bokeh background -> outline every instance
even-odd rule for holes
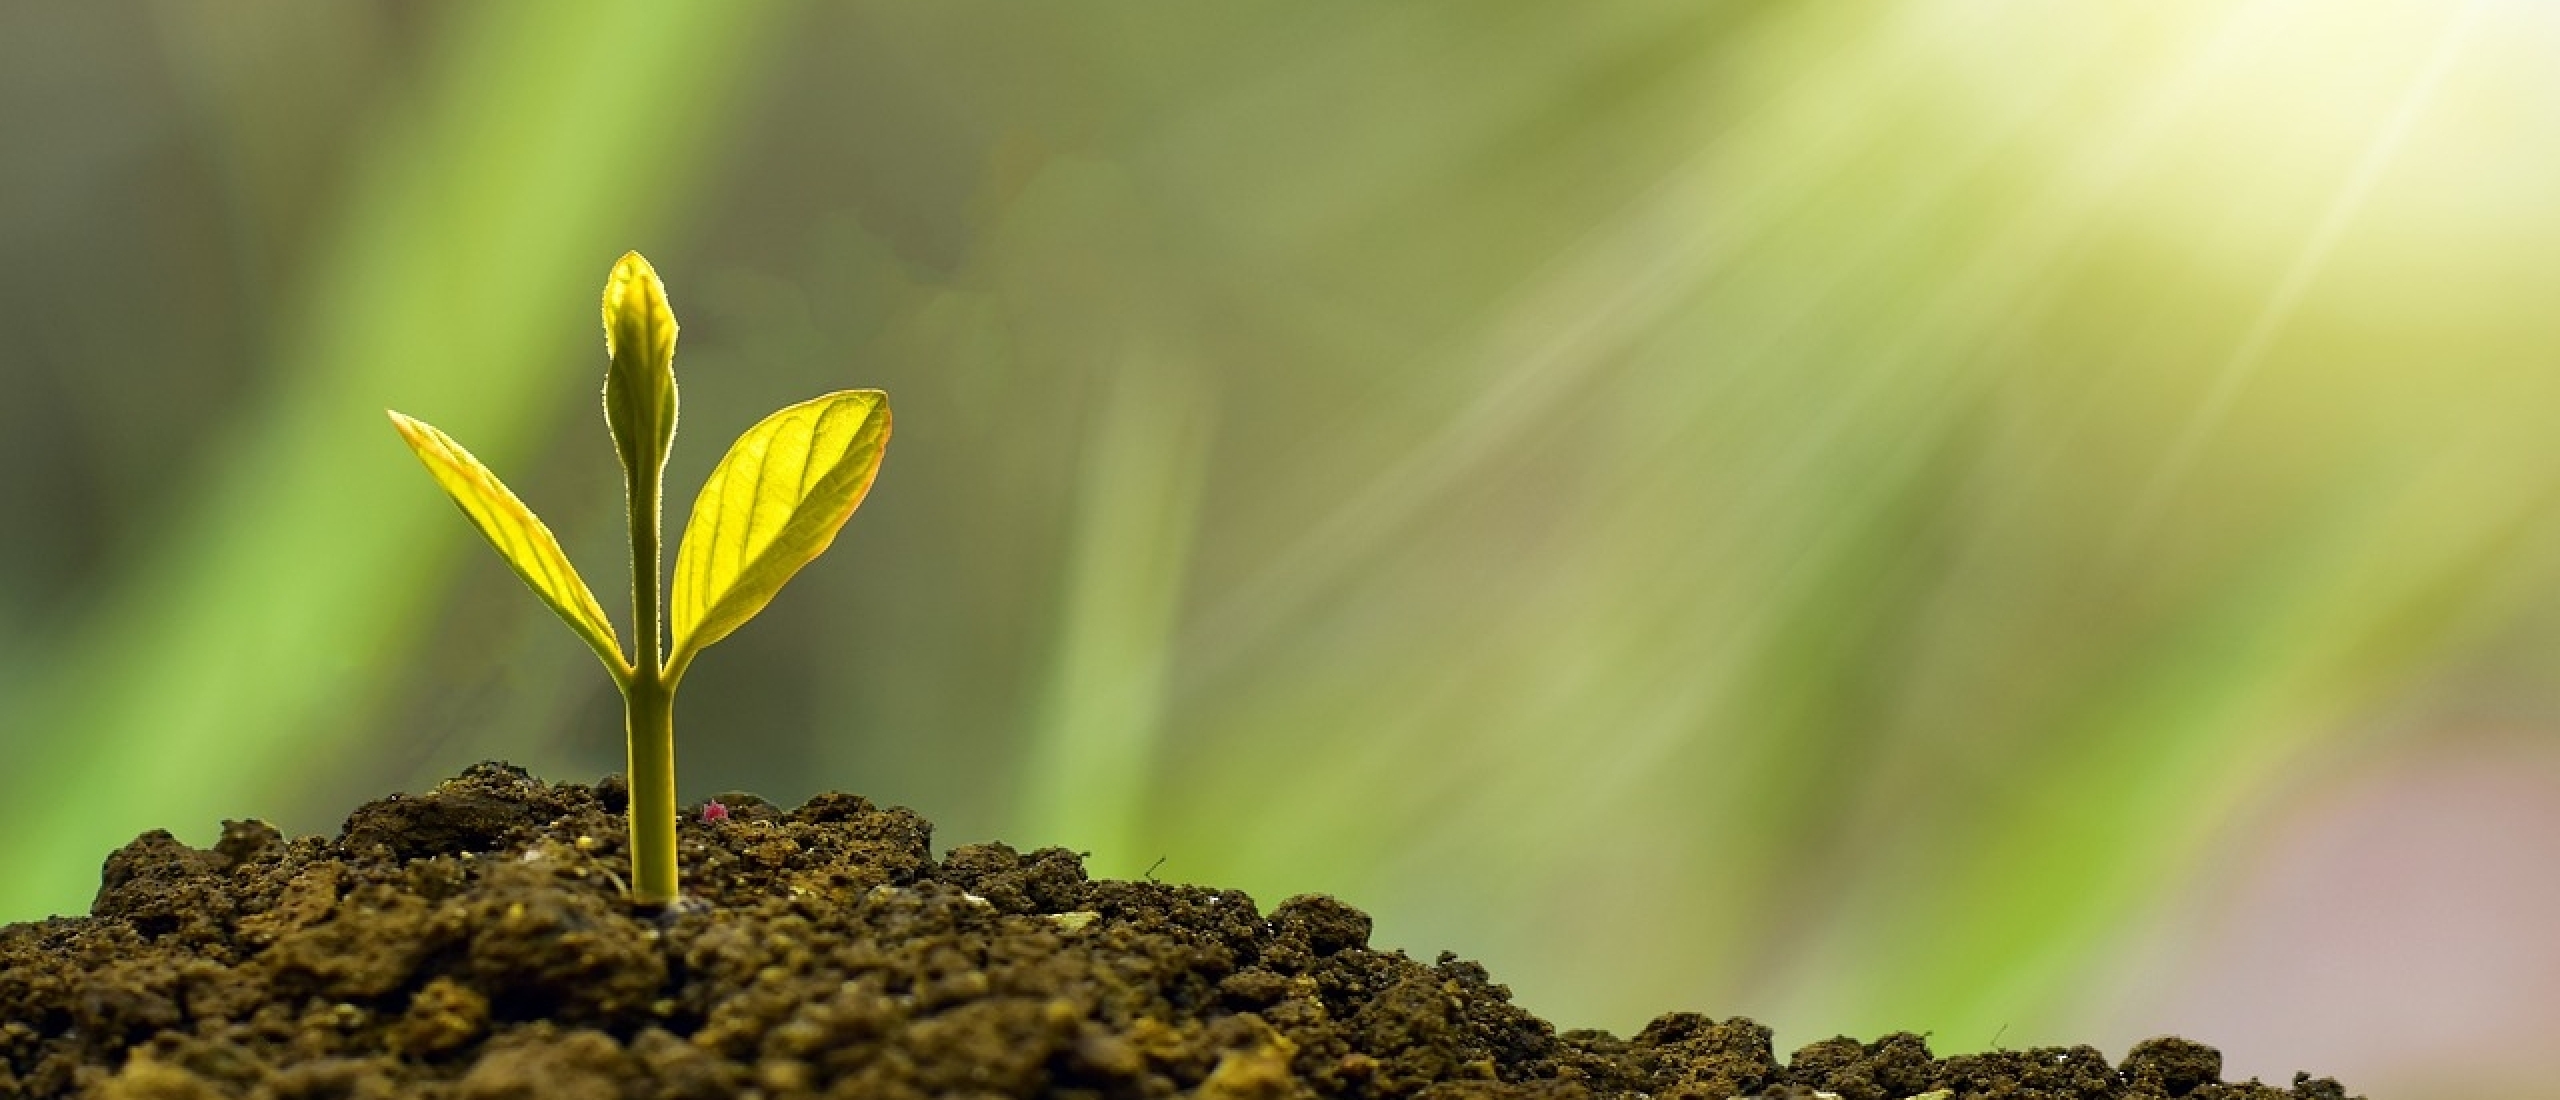
[[[392,405],[465,440],[548,519],[617,613],[619,484],[600,419],[596,294],[615,255],[639,247],[666,273],[684,330],[672,521],[728,440],[767,410],[831,387],[891,389],[899,428],[878,488],[831,553],[691,674],[679,710],[684,795],[853,789],[934,817],[943,840],[1080,847],[1098,872],[1344,896],[1377,914],[1381,944],[1482,958],[1538,1013],[1622,1032],[1675,1007],[1770,1021],[1784,1050],[1835,1033],[1925,1030],[1941,1052],[2190,1033],[2226,1048],[2234,1075],[2320,1070],[2378,1098],[2532,1094],[2560,1023],[2560,104],[2560,6],[2535,0],[1259,3],[362,4],[310,3],[0,5],[0,836],[0,919],[83,909],[103,853],[152,826],[204,843],[224,816],[329,832],[355,803],[497,756],[573,780],[620,768],[618,704],[589,656],[478,541],[381,420]]]

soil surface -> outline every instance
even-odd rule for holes
[[[422,1097],[462,1100],[678,1100],[969,1097],[1510,1100],[1804,1098],[1903,1100],[1946,1089],[1948,1099],[2346,1100],[2337,1083],[2298,1075],[2289,1088],[2221,1083],[2218,1053],[2177,1039],[2147,1041],[2115,1064],[2088,1046],[1935,1058],[1917,1035],[1825,1040],[1778,1061],[1767,1029],[1747,1019],[1665,1014],[1631,1038],[1555,1028],[1513,1005],[1482,967],[1445,954],[1430,963],[1368,947],[1369,918],[1330,897],[1296,896],[1265,912],[1241,892],[1151,882],[1089,881],[1073,852],[971,844],[934,859],[927,821],[836,793],[786,812],[745,795],[724,797],[725,820],[689,815],[681,837],[688,904],[651,914],[626,902],[622,785],[547,785],[511,767],[483,764],[423,795],[385,799],[355,811],[338,838],[287,839],[262,822],[231,823],[209,851],[151,832],[108,857],[91,915],[0,928],[0,1098],[358,1100]]]

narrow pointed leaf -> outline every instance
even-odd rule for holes
[[[679,329],[658,274],[636,250],[621,257],[609,275],[602,297],[602,317],[610,363],[604,390],[604,411],[625,471],[655,471],[663,467],[676,426],[679,399],[671,362]]]
[[[878,470],[892,420],[885,394],[874,389],[833,393],[780,410],[744,433],[712,472],[692,510],[676,561],[670,610],[675,643],[667,666],[678,673],[700,651],[756,615],[794,574],[825,550],[866,494]]]
[[[465,449],[434,426],[394,411],[388,414],[400,434],[438,482],[527,585],[596,652],[619,681],[628,674],[615,631],[594,596],[565,555],[553,534],[499,479]]]

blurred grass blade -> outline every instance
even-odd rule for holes
[[[625,471],[654,470],[664,467],[677,422],[678,394],[671,362],[679,329],[658,274],[637,251],[626,252],[611,271],[602,296],[602,317],[610,363],[604,393],[605,414]]]
[[[740,436],[708,478],[688,520],[676,563],[671,608],[674,643],[668,662],[671,680],[703,648],[725,637],[760,611],[795,573],[825,550],[863,499],[877,473],[891,427],[886,395],[874,389],[833,393],[776,412]]]
[[[1152,856],[1144,832],[1166,734],[1165,720],[1181,625],[1214,435],[1214,402],[1194,370],[1155,349],[1141,349],[1117,364],[1081,444],[1059,619],[1024,766],[1019,833],[1029,843],[1067,845],[1086,852],[1097,873],[1142,874]]]
[[[630,674],[615,632],[596,599],[550,531],[491,471],[448,435],[426,423],[392,410],[389,415],[397,430],[433,476],[525,583],[594,650],[619,682]]]

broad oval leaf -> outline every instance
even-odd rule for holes
[[[394,411],[387,411],[395,427],[438,482],[526,584],[593,649],[620,683],[629,674],[612,624],[547,527],[499,479],[465,449],[436,427]]]
[[[742,435],[714,469],[692,509],[677,557],[670,606],[674,644],[667,664],[670,676],[678,675],[697,652],[729,634],[757,614],[795,573],[825,550],[865,496],[877,473],[892,422],[885,394],[875,389],[833,393],[777,411]]]
[[[646,470],[651,484],[666,460],[677,422],[678,394],[671,363],[679,328],[669,305],[662,281],[646,259],[634,250],[623,255],[610,273],[602,295],[602,317],[609,359],[603,399],[607,421],[625,470],[636,474]]]

